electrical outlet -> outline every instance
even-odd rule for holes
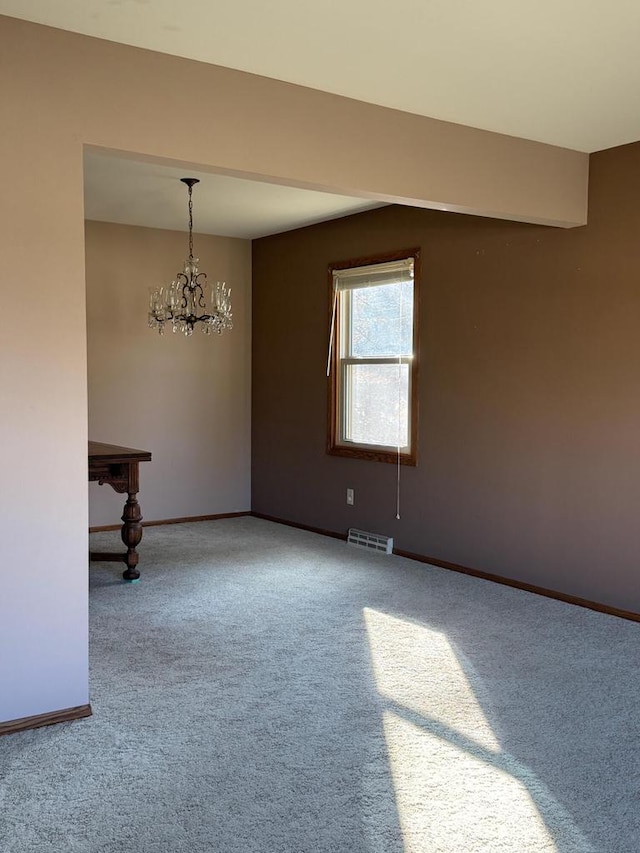
[[[350,488],[347,488],[346,493],[346,501],[348,505],[354,505],[354,489]]]

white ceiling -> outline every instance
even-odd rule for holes
[[[86,219],[174,230],[188,230],[188,198],[186,186],[179,181],[183,177],[196,177],[201,182],[193,187],[194,232],[253,239],[384,205],[378,202],[242,179],[188,169],[132,160],[85,150],[84,160],[85,214]]]
[[[427,116],[588,152],[640,140],[640,0],[371,0],[156,0],[0,0],[0,13],[119,42],[226,66]],[[376,205],[358,200],[210,175],[195,175],[203,179],[194,192],[197,230],[240,236],[260,236]],[[87,159],[87,215],[94,218],[180,228],[182,221],[168,220],[169,183],[182,175],[166,167],[140,164],[93,155]],[[144,213],[141,188],[155,200]],[[216,219],[223,207],[229,214],[224,224]]]

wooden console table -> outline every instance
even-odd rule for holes
[[[100,485],[107,483],[118,493],[128,495],[122,517],[123,523],[121,533],[122,540],[127,549],[125,553],[112,553],[94,552],[90,553],[90,560],[125,562],[127,567],[123,574],[123,578],[128,581],[135,581],[141,576],[137,566],[139,558],[136,548],[142,537],[142,516],[137,497],[139,489],[139,462],[151,461],[151,452],[90,441],[88,445],[88,459],[89,481],[98,481]]]

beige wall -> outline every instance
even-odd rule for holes
[[[82,705],[88,700],[87,561],[88,504],[86,479],[87,369],[82,161],[83,145],[92,145],[296,185],[331,189],[384,200],[404,200],[419,205],[449,205],[517,219],[575,224],[585,220],[588,157],[581,154],[448,125],[249,75],[62,32],[0,17],[0,76],[2,80],[0,152],[3,174],[0,204],[1,300],[5,310],[0,341],[0,381],[4,486],[0,495],[2,591],[0,621],[0,649],[11,651],[0,658],[0,684],[12,686],[0,694],[0,721]]]
[[[194,335],[190,338],[167,331],[162,337],[147,327],[148,289],[173,280],[188,252],[187,235],[183,233],[87,221],[85,231],[87,302],[88,384],[89,438],[152,450],[153,463],[141,465],[141,507],[146,521],[250,510],[250,241],[194,234],[195,252],[210,281],[225,280],[232,289],[234,330],[219,336]],[[91,526],[118,523],[124,500],[111,489],[94,483],[90,484],[89,518]]]
[[[63,140],[208,166],[220,171],[388,201],[566,226],[581,224],[586,220],[588,158],[586,154],[413,115],[269,79],[0,17],[4,79],[11,81],[10,97],[18,99],[12,115],[22,126],[24,108],[50,144],[51,133]]]

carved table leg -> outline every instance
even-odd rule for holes
[[[127,549],[126,553],[118,552],[90,552],[90,560],[125,562],[127,567],[123,574],[124,579],[131,582],[139,579],[140,573],[137,567],[139,558],[136,548],[143,536],[141,511],[137,499],[139,488],[139,461],[150,461],[152,455],[144,451],[138,451],[93,442],[95,453],[91,455],[92,443],[89,442],[89,481],[97,481],[100,485],[108,484],[119,494],[128,495],[122,516],[121,538]],[[105,455],[100,455],[100,448],[106,448]],[[122,451],[125,458],[119,458]]]
[[[136,580],[141,576],[137,567],[139,556],[136,549],[142,538],[141,512],[136,492],[129,492],[122,516],[123,525],[121,531],[121,537],[124,544],[127,548],[127,552],[124,558],[128,568],[123,572],[123,578],[130,581]]]

